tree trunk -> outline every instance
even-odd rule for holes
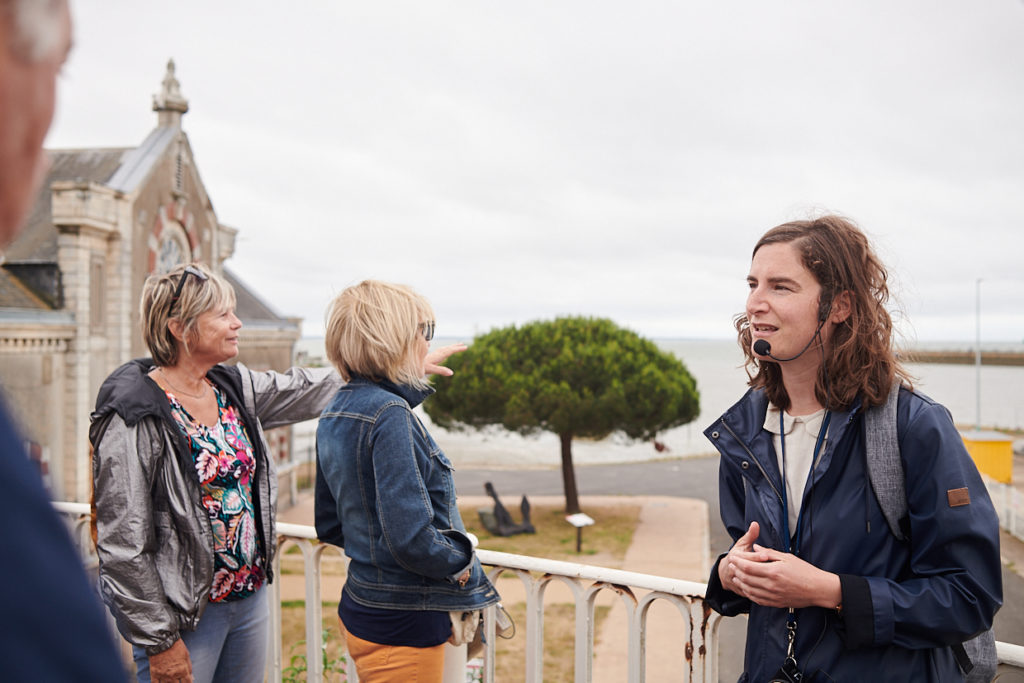
[[[559,434],[561,445],[561,456],[563,483],[566,505],[565,510],[566,514],[575,514],[581,512],[579,501],[571,450],[572,438],[572,434],[567,433]]]

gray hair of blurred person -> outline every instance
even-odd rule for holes
[[[201,264],[180,264],[167,273],[151,275],[144,284],[140,301],[140,312],[143,337],[155,364],[162,367],[172,366],[178,363],[183,343],[186,353],[198,337],[198,323],[200,316],[209,311],[234,308],[236,301],[235,291],[230,284]],[[169,322],[175,319],[181,322],[183,340],[179,341],[170,331]],[[189,265],[207,275],[206,281],[184,272]],[[174,293],[182,277],[186,277],[179,297],[174,300]]]
[[[7,20],[14,34],[5,36],[7,47],[16,59],[29,63],[35,62],[49,55],[55,50],[60,48],[59,42],[61,38],[61,11],[67,4],[67,0],[0,0],[0,12]]]
[[[56,79],[67,57],[71,44],[71,20],[67,0],[0,0],[0,263],[3,259],[2,251],[17,236],[47,167],[42,145],[53,118],[56,95]]]

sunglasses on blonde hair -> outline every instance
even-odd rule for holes
[[[187,266],[180,277],[172,295],[171,310],[180,297],[184,284],[190,274],[201,282],[207,281],[209,278],[207,274],[200,270],[192,266]]]

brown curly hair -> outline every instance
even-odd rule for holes
[[[888,275],[884,265],[874,252],[865,234],[849,220],[835,215],[826,215],[815,219],[790,222],[772,228],[762,236],[753,249],[752,256],[764,245],[790,243],[800,252],[802,263],[821,285],[819,311],[825,316],[836,297],[846,291],[850,299],[850,315],[835,326],[829,345],[823,349],[824,360],[819,369],[815,390],[819,403],[830,410],[846,410],[859,395],[866,407],[883,404],[896,378],[910,387],[912,379],[898,360],[893,345],[893,322],[887,306],[889,300]],[[744,312],[734,319],[739,344],[745,355],[744,366],[752,388],[762,388],[770,401],[784,411],[790,406],[790,400],[783,383],[780,365],[774,362],[761,362],[752,352],[749,320]]]

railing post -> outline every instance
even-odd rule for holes
[[[645,672],[646,620],[646,609],[638,608],[634,600],[633,604],[627,604],[627,618],[630,625],[629,634],[628,663],[628,683],[643,683],[646,676]]]
[[[273,568],[274,574],[277,579],[270,584],[271,596],[269,639],[268,656],[268,681],[280,681],[282,677],[282,645],[281,640],[282,626],[281,622],[282,610],[282,604],[280,573],[280,552],[274,557]]]
[[[305,563],[305,598],[307,673],[307,681],[321,681],[323,677],[322,642],[322,601],[320,595],[320,587],[321,567],[320,560],[323,546],[318,546],[315,550],[309,540],[303,540],[299,544]]]
[[[583,599],[577,599],[575,613],[576,624],[575,637],[575,683],[588,683],[592,680],[593,658],[593,645],[595,637],[595,627],[594,622],[595,608],[598,590],[589,590],[584,593]]]
[[[1019,502],[1020,495],[1016,488],[1007,486],[1006,489],[1010,492],[1008,498],[1010,502],[1009,507],[1009,532],[1015,537],[1020,538],[1018,531],[1018,511],[1020,507]]]
[[[484,630],[485,649],[484,650],[484,666],[482,672],[483,683],[494,683],[495,679],[496,639],[496,612],[495,608],[488,608],[484,610],[484,622],[482,626]],[[492,580],[497,576],[491,576]]]
[[[541,683],[543,679],[543,641],[544,613],[543,606],[544,592],[546,584],[540,584],[533,582],[527,590],[526,629],[525,678],[526,683]]]
[[[443,683],[465,683],[466,675],[467,653],[467,645],[456,646],[446,643],[444,647],[444,662]]]

